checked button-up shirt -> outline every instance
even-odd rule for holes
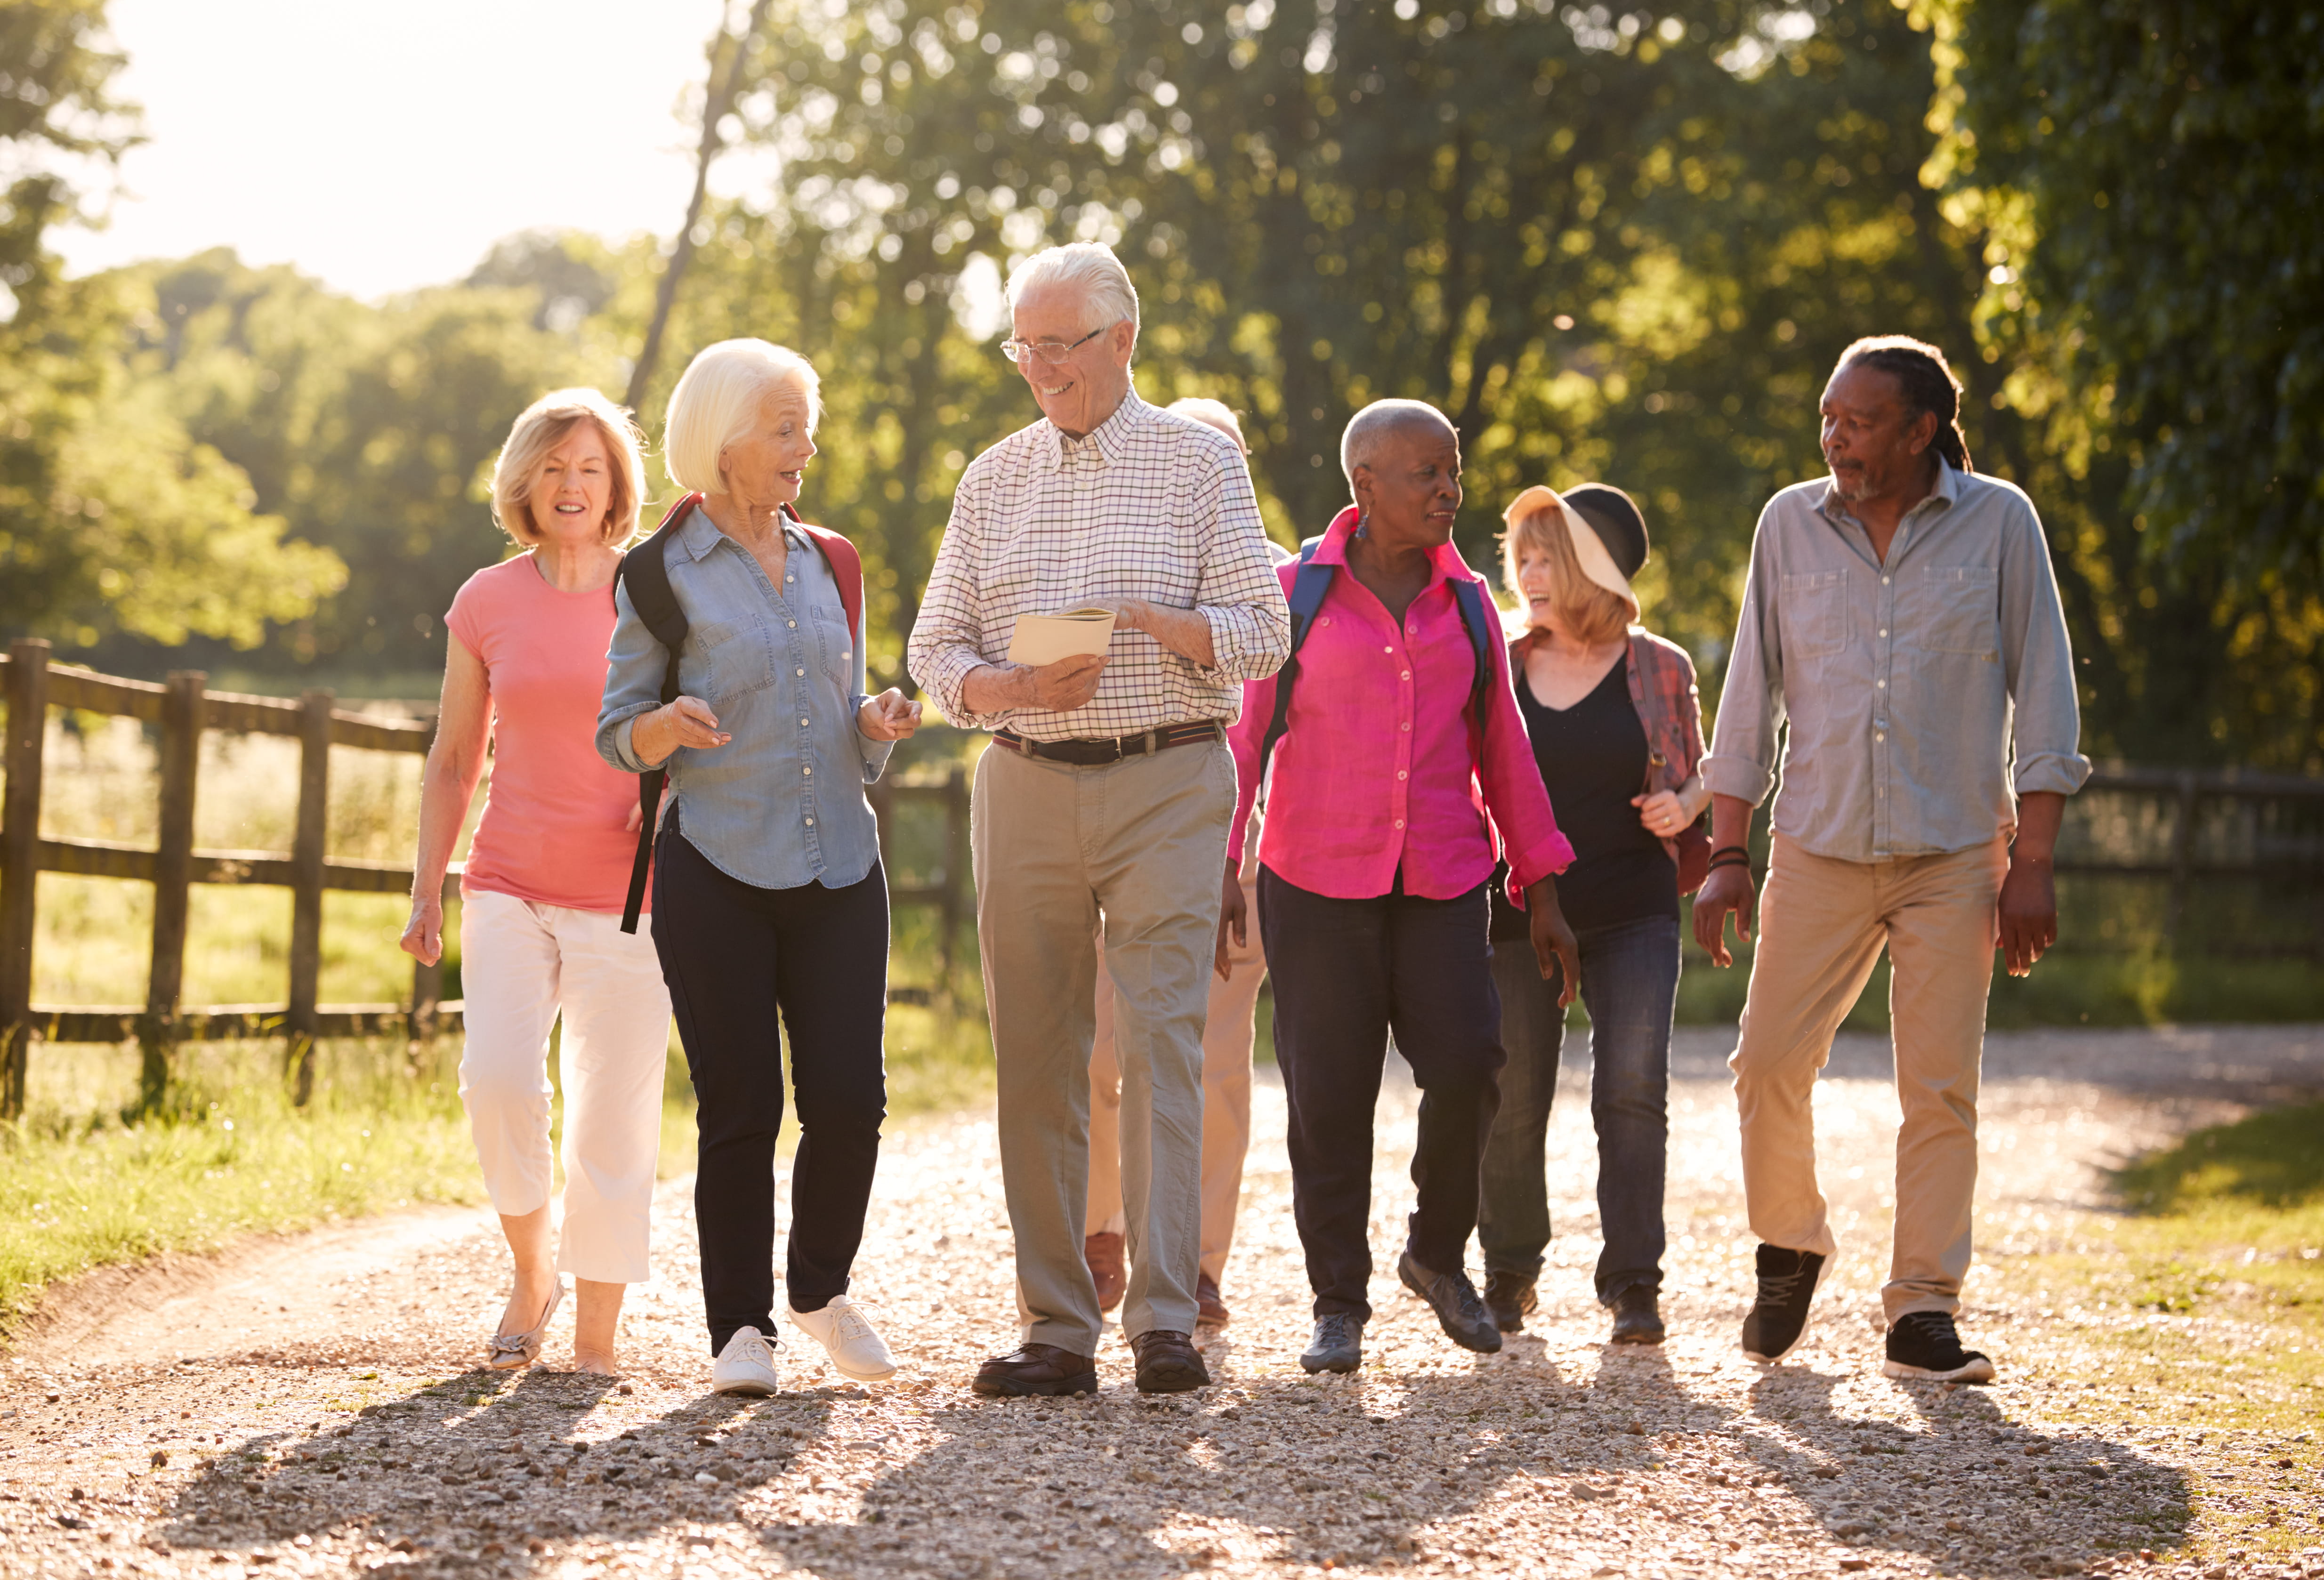
[[[908,670],[950,721],[1049,741],[1127,735],[1176,723],[1235,718],[1244,681],[1273,674],[1289,653],[1288,607],[1272,566],[1248,471],[1236,445],[1215,430],[1146,404],[1132,390],[1105,423],[1075,440],[1045,419],[1007,438],[972,461],[956,491],[952,513],[908,647]],[[1093,698],[1071,713],[1025,707],[981,716],[966,707],[962,682],[978,666],[1004,661],[1018,617],[1122,597],[1199,612],[1210,625],[1215,665],[1204,670],[1142,632],[1116,629]]]

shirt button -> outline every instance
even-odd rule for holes
[[[1885,743],[1885,732],[1876,733],[1876,742]]]
[[[787,620],[787,626],[790,628],[796,628],[797,624],[796,620]]]
[[[1405,680],[1408,680],[1412,678],[1409,670],[1403,671],[1400,678]]]
[[[803,768],[803,774],[811,776],[813,770],[812,765],[805,765]]]
[[[1402,724],[1401,727],[1404,732],[1409,733],[1412,727],[1411,722],[1407,721]]]
[[[787,584],[795,582],[796,578],[794,575],[787,574],[785,578]]]
[[[814,827],[815,820],[811,816],[804,820],[807,827]]]
[[[1882,585],[1886,586],[1890,585],[1892,579],[1889,576],[1884,575],[1882,578]]]
[[[1408,772],[1405,771],[1398,771],[1397,777],[1399,781],[1404,781],[1408,779]]]
[[[800,727],[809,727],[809,719],[806,717],[802,717],[799,721]]]
[[[1383,652],[1388,654],[1393,654],[1393,649],[1392,645],[1383,646]]]
[[[1400,829],[1405,827],[1405,819],[1398,818],[1394,821],[1394,827]]]
[[[1882,638],[1886,638],[1888,634],[1888,631],[1885,628],[1881,628],[1878,632],[1878,635]]]
[[[795,675],[803,677],[804,673],[803,668],[795,669]]]
[[[1885,688],[1886,683],[1885,679],[1876,681],[1877,688]]]

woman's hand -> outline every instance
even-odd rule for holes
[[[861,706],[856,716],[859,732],[864,738],[876,742],[891,742],[909,737],[919,726],[924,705],[905,699],[899,688],[891,688],[875,696],[868,697]]]
[[[1631,797],[1631,804],[1639,808],[1640,822],[1646,830],[1658,838],[1673,839],[1700,815],[1699,808],[1693,817],[1689,815],[1686,801],[1680,792],[1672,790]]]
[[[1578,994],[1579,975],[1578,944],[1571,929],[1563,916],[1553,877],[1545,877],[1525,890],[1529,933],[1542,978],[1545,981],[1555,980],[1554,973],[1563,974],[1559,1006],[1568,1007]]]
[[[433,966],[439,962],[442,953],[443,905],[440,897],[422,896],[414,898],[409,920],[400,940],[400,947],[423,965]]]
[[[706,703],[690,696],[682,696],[672,702],[640,716],[632,723],[631,743],[632,753],[650,765],[660,765],[677,748],[714,749],[729,743],[731,735],[719,731],[717,716]]]

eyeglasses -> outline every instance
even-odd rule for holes
[[[1004,340],[999,348],[1010,362],[1021,364],[1030,356],[1050,365],[1061,363],[1075,349],[1104,332],[1109,326],[1102,326],[1069,344],[1055,340],[1030,342],[1014,338]]]

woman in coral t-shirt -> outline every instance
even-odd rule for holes
[[[619,930],[639,818],[636,780],[601,761],[593,739],[616,614],[613,587],[623,544],[635,535],[644,485],[640,437],[629,416],[595,391],[572,388],[545,395],[519,417],[494,467],[494,519],[527,552],[476,573],[461,587],[445,620],[451,633],[437,737],[425,770],[412,910],[401,947],[426,963],[441,956],[443,877],[490,746],[493,779],[461,882],[466,1038],[460,1083],[485,1181],[515,1260],[514,1289],[486,1352],[489,1367],[514,1370],[536,1361],[567,1272],[577,1281],[575,1369],[612,1375],[623,1286],[645,1279],[670,1004],[651,938]],[[562,1012],[561,1085],[566,1102],[562,1243],[553,1221],[548,1034]]]

